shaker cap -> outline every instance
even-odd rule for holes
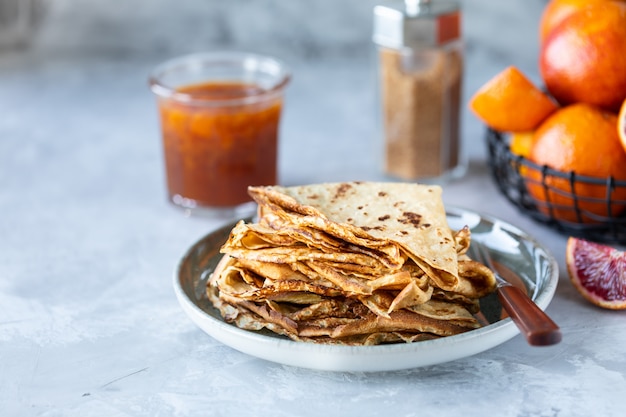
[[[383,46],[396,49],[407,47],[433,46],[442,45],[459,39],[461,35],[461,16],[459,3],[455,1],[443,0],[392,0],[374,7],[373,38],[374,43]]]

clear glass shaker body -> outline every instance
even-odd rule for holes
[[[376,42],[380,126],[384,150],[383,167],[385,174],[398,179],[404,180],[437,183],[462,176],[465,172],[467,164],[460,135],[460,117],[463,75],[463,43],[459,36],[441,40],[441,27],[451,15],[458,26],[459,13],[455,12],[442,15],[429,14],[425,17],[408,16],[404,13],[404,35],[417,27],[417,34],[423,36],[429,29],[434,28],[433,41],[427,35],[423,41],[402,39],[398,42]]]

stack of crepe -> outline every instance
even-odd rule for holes
[[[226,321],[245,329],[258,330],[265,328],[298,341],[355,345],[367,345],[424,340],[458,334],[481,326],[475,316],[479,311],[479,299],[495,289],[495,277],[487,267],[470,259],[466,254],[471,238],[468,227],[453,232],[448,225],[439,187],[404,183],[351,182],[288,187],[273,186],[249,188],[249,193],[258,205],[258,221],[254,223],[238,222],[221,250],[224,255],[208,282],[207,295]]]

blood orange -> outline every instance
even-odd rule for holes
[[[560,108],[545,121],[535,132],[529,159],[540,166],[544,165],[564,173],[573,172],[577,175],[605,179],[611,176],[618,181],[626,181],[626,152],[620,143],[617,130],[617,118],[614,114],[584,103],[579,103]],[[593,184],[580,181],[572,182],[565,177],[549,175],[544,178],[543,171],[529,167],[525,176],[529,179],[527,183],[528,190],[542,213],[559,220],[577,223],[590,223],[606,221],[610,217],[619,216],[626,208],[626,187],[621,187],[613,189],[605,184]],[[609,197],[611,204],[606,203]]]
[[[616,112],[626,96],[626,23],[626,3],[611,1],[591,3],[568,16],[552,30],[541,46],[539,63],[541,75],[548,90],[561,105],[582,102],[598,106],[604,109]]]
[[[570,279],[575,287],[587,300],[596,305],[604,308],[617,310],[626,308],[626,253],[610,246],[597,243],[573,237],[570,237],[567,242],[566,255],[566,261]]]
[[[585,7],[593,3],[600,3],[608,1],[606,0],[550,0],[545,7],[542,13],[540,21],[540,39],[543,43],[553,29],[560,23],[572,14]]]

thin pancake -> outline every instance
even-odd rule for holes
[[[473,261],[466,255],[472,236],[467,227],[453,233],[448,227],[439,188],[412,184],[382,183],[337,183],[298,187],[250,187],[250,193],[259,205],[259,223],[239,222],[222,248],[224,255],[208,282],[207,296],[226,321],[249,330],[267,329],[295,340],[337,344],[372,344],[417,341],[456,334],[478,327],[479,323],[472,314],[479,311],[478,298],[494,290],[495,280],[491,271],[483,265]]]
[[[440,187],[405,183],[373,183],[349,182],[290,187],[271,186],[267,187],[250,187],[249,192],[256,202],[264,207],[261,216],[269,211],[297,226],[315,228],[353,244],[386,252],[389,246],[398,245],[443,289],[452,290],[458,285],[458,276],[456,242],[448,226],[442,201]]]

